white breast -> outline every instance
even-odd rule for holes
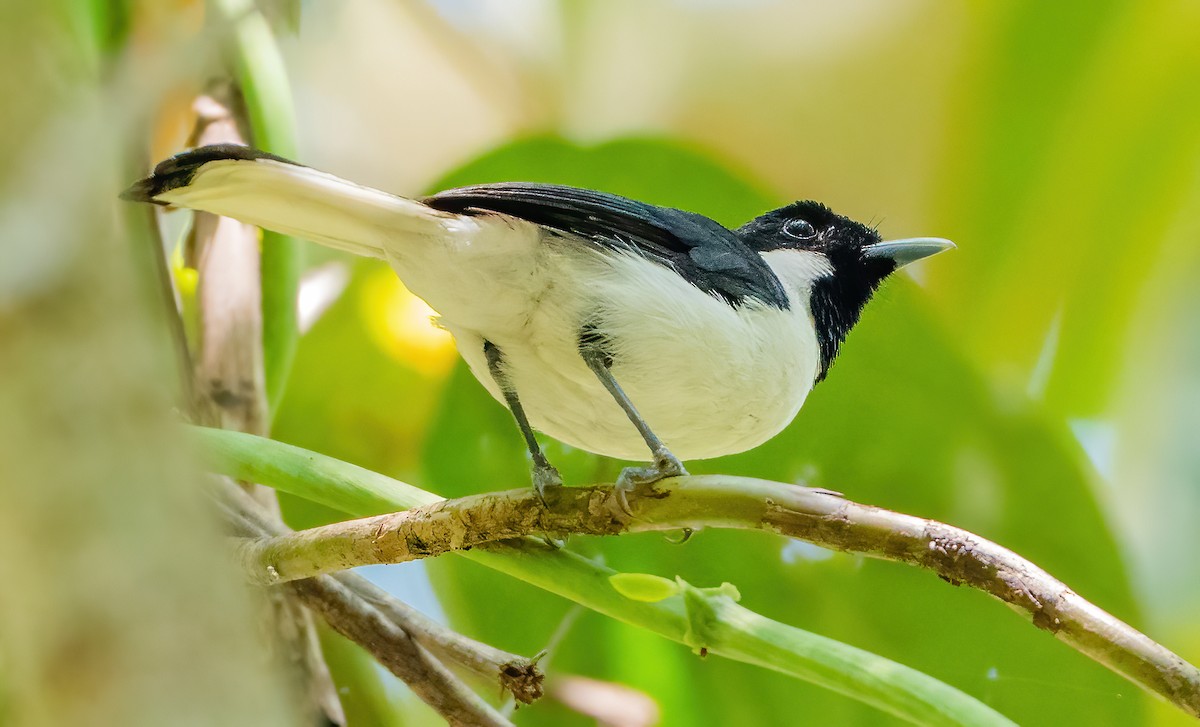
[[[649,425],[680,459],[700,459],[745,451],[773,437],[795,417],[814,381],[820,352],[808,310],[808,282],[816,276],[815,261],[796,253],[764,255],[785,284],[793,305],[787,311],[752,304],[737,309],[687,283],[674,272],[631,255],[586,252],[578,244],[535,235],[515,237],[508,228],[503,255],[493,245],[476,245],[474,261],[442,253],[389,257],[409,287],[441,313],[441,323],[451,332],[473,373],[499,402],[504,398],[490,376],[482,353],[483,339],[501,348],[512,381],[534,428],[575,447],[615,458],[646,461],[649,452],[634,427],[588,368],[578,352],[578,330],[590,319],[614,346],[614,375]]]

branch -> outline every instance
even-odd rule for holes
[[[542,540],[530,538],[499,542],[467,551],[455,551],[456,555],[517,578],[607,616],[709,654],[770,669],[855,699],[917,725],[1013,725],[1010,721],[980,701],[929,676],[870,652],[765,618],[725,598],[667,598],[655,602],[627,595],[616,586],[623,575],[569,550],[548,548]],[[214,472],[237,478],[265,483],[289,493],[360,517],[440,502],[439,496],[369,470],[294,446],[237,432],[189,427]]]
[[[504,651],[462,635],[436,622],[357,574],[339,573],[333,576],[318,576],[319,587],[300,593],[309,607],[323,615],[347,620],[341,628],[331,622],[331,626],[373,654],[379,662],[391,669],[390,662],[397,658],[393,643],[397,637],[393,632],[398,628],[437,660],[454,663],[471,671],[506,690],[519,702],[529,704],[542,697],[544,676],[537,667],[540,656],[530,659]],[[228,480],[222,479],[217,494],[227,522],[239,536],[254,538],[285,535],[292,532],[242,489]],[[393,669],[394,674],[408,683],[411,670],[400,672]],[[391,626],[380,631],[378,616],[390,622]],[[338,584],[329,584],[327,580],[336,580],[349,595],[341,593]],[[328,599],[331,604],[317,604],[322,599]],[[355,619],[363,623],[350,624]]]
[[[1002,546],[950,525],[851,502],[829,492],[747,478],[704,476],[679,478],[637,488],[628,495],[629,513],[616,506],[611,485],[557,489],[548,493],[545,508],[529,488],[445,501],[408,511],[334,524],[285,536],[242,543],[241,554],[252,575],[260,581],[280,582],[367,564],[401,562],[535,534],[558,536],[573,534],[611,535],[632,532],[723,527],[770,531],[830,548],[924,567],[952,583],[975,587],[1029,614],[1033,624],[1146,689],[1159,694],[1194,716],[1200,716],[1200,671],[1158,643],[1079,596],[1042,569]]]
[[[520,703],[531,704],[542,696],[544,676],[537,666],[545,652],[532,658],[522,657],[469,638],[438,623],[364,578],[352,573],[339,573],[333,576],[360,599],[376,609],[410,634],[415,641],[440,660],[460,665],[492,683],[496,682]]]

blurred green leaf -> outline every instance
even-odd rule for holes
[[[339,257],[352,271],[346,288],[301,340],[287,392],[272,432],[274,438],[332,455],[405,480],[415,478],[430,418],[441,399],[441,375],[420,370],[384,348],[380,332],[373,330],[371,316],[385,316],[387,301],[379,301],[374,288],[382,277],[394,281],[395,275],[380,261]]]
[[[72,28],[83,52],[91,56],[91,61],[99,68],[101,62],[122,50],[127,35],[130,29],[130,0],[74,0],[63,4],[64,26]]]
[[[1117,547],[1093,496],[1083,456],[1064,425],[1054,425],[1031,403],[990,390],[931,322],[911,287],[895,280],[870,307],[826,381],[810,397],[799,417],[784,433],[754,452],[692,467],[693,471],[722,471],[804,481],[842,491],[857,500],[953,523],[1008,546],[1061,578],[1086,597],[1128,621],[1139,622]],[[868,643],[976,694],[993,694],[991,704],[1020,722],[1047,719],[1094,724],[1133,724],[1140,711],[1140,700],[1120,680],[974,594],[955,591],[885,563],[865,562],[855,574],[839,569],[836,589],[829,583],[827,570],[845,555],[774,574],[764,573],[758,590],[741,574],[738,579],[750,607],[779,618],[778,604],[753,600],[773,586],[780,598],[779,577],[788,577],[795,597],[829,602],[822,632],[845,640],[868,624],[877,631]],[[1085,703],[1063,699],[1063,692],[1083,689],[1094,695]]]
[[[1190,91],[1200,84],[1200,12],[1194,4],[1108,0],[1104,2],[1012,3],[1003,5],[992,43],[982,45],[978,62],[957,99],[960,119],[948,141],[950,152],[939,195],[952,235],[961,243],[962,265],[936,271],[937,286],[946,292],[945,310],[974,357],[1011,385],[1031,387],[1067,416],[1096,416],[1110,402],[1134,310],[1175,213],[1195,201],[1186,197],[1200,143],[1200,127],[1190,121],[1200,114],[1200,98]]]
[[[750,453],[709,462],[688,463],[693,472],[717,472],[801,481],[841,490],[858,500],[952,522],[1012,547],[1126,620],[1138,621],[1116,546],[1094,500],[1083,455],[1069,433],[1028,401],[999,394],[931,318],[911,284],[899,279],[885,287],[854,332],[828,380],[816,389],[796,422],[777,438]],[[1036,630],[980,594],[960,591],[898,566],[806,551],[787,564],[781,539],[753,533],[703,532],[681,547],[653,535],[572,540],[571,548],[597,556],[620,570],[679,575],[694,583],[735,579],[749,608],[911,664],[987,701],[1019,721],[1126,725],[1139,723],[1143,699],[1122,680]],[[642,138],[586,148],[542,137],[502,147],[440,181],[438,187],[511,179],[577,184],[695,210],[734,225],[779,203],[688,147]],[[840,723],[877,720],[879,715],[818,689],[727,662],[680,662],[678,678],[691,687],[677,691],[616,665],[661,659],[662,649],[644,639],[620,638],[599,631],[570,633],[556,666],[600,679],[620,679],[659,698],[666,723],[676,723],[694,712],[744,716],[750,703],[764,716],[787,713],[800,699],[810,720]],[[459,367],[452,378],[426,451],[427,482],[450,497],[528,479],[527,458],[508,413]],[[483,640],[502,640],[516,650],[535,650],[545,643],[564,611],[560,600],[523,587],[513,590],[458,561],[441,559],[429,565],[452,621]],[[615,471],[616,465],[574,452],[564,472],[568,483]],[[505,612],[477,608],[503,591]],[[519,718],[526,724],[548,724],[534,711]],[[936,264],[955,267],[957,256],[944,256]],[[1088,700],[1065,698],[1082,690]]]

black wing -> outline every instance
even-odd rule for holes
[[[738,306],[751,299],[785,310],[789,301],[777,277],[757,253],[746,246],[734,233],[713,220],[698,214],[647,204],[616,195],[568,186],[516,182],[478,185],[447,190],[423,200],[425,204],[442,211],[469,214],[473,212],[497,212],[526,220],[546,228],[579,237],[606,248],[616,250],[632,248],[648,259],[668,267],[705,292],[715,294]]]

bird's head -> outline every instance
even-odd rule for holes
[[[743,242],[761,255],[790,293],[808,297],[806,301],[821,349],[821,363],[817,381],[824,378],[842,342],[859,317],[864,306],[885,278],[904,265],[954,247],[953,243],[939,238],[917,238],[883,241],[877,231],[859,222],[838,214],[818,202],[799,201],[754,218],[736,231]]]

